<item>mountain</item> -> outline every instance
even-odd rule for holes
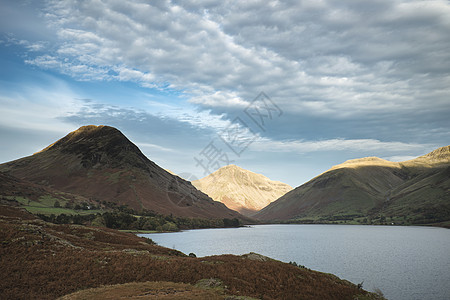
[[[223,203],[229,208],[237,211],[246,216],[251,216],[270,203],[290,191],[292,187],[284,183],[277,181],[273,181],[263,175],[246,170],[234,165],[228,165],[201,179],[191,182],[194,186],[215,200]]]
[[[334,167],[293,190],[275,201],[256,214],[256,218],[266,220],[293,220],[309,222],[338,221],[352,221],[362,223],[374,221],[381,223],[385,222],[409,224],[424,224],[450,221],[450,146],[445,146],[418,158],[402,162],[392,162],[374,157],[350,160]]]
[[[117,129],[107,126],[82,126],[34,155],[0,165],[0,171],[11,176],[56,190],[82,196],[99,203],[112,202],[121,205],[126,205],[138,211],[144,209],[151,210],[163,214],[171,214],[179,216],[207,218],[237,218],[242,217],[238,213],[229,209],[221,203],[214,201],[209,197],[195,188],[191,183],[169,173],[151,161],[131,142]]]

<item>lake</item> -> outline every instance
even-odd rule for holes
[[[355,284],[363,282],[363,288],[372,291],[377,288],[390,300],[439,299],[446,300],[450,299],[450,229],[429,227],[334,225],[258,225],[244,228],[191,230],[177,233],[139,234],[154,240],[159,245],[179,250],[187,254],[193,251],[198,257],[225,254],[234,254],[238,255],[254,252],[285,262],[294,261],[311,269],[334,274]]]

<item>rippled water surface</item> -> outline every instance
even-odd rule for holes
[[[221,254],[244,254],[250,252],[256,252],[285,262],[294,261],[311,269],[334,274],[355,283],[364,282],[363,287],[368,290],[380,289],[388,299],[399,300],[427,299],[450,300],[450,230],[441,228],[420,227],[372,226],[342,225],[259,225],[247,228],[191,230],[177,233],[141,234],[152,239],[160,245],[179,250],[187,254],[192,252],[199,256],[205,256]]]

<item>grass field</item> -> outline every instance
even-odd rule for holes
[[[91,210],[77,210],[68,208],[60,207],[54,207],[55,202],[58,201],[62,207],[65,205],[67,201],[64,197],[59,198],[55,198],[50,196],[43,196],[39,198],[39,201],[34,201],[24,197],[18,196],[3,196],[10,200],[14,200],[21,204],[21,206],[31,213],[37,214],[52,215],[50,214],[58,215],[62,214],[71,215],[77,215],[75,214],[83,215],[94,214],[103,212],[104,211],[99,209]]]

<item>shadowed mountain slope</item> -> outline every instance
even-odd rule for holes
[[[350,220],[354,218],[363,217],[387,216],[393,219],[403,219],[405,223],[420,224],[450,221],[450,145],[438,149],[428,154],[412,160],[397,163],[374,157],[350,160],[334,167],[293,190],[269,205],[258,213],[255,217],[267,220],[277,220],[308,219],[313,221],[328,220]]]
[[[251,216],[261,209],[288,192],[293,188],[285,183],[277,181],[273,181],[263,175],[246,170],[234,165],[228,165],[201,179],[192,182],[192,184],[215,200],[223,203],[228,207],[239,212],[244,215]]]
[[[0,171],[21,179],[62,191],[83,196],[95,201],[104,202],[112,202],[139,210],[145,209],[164,214],[173,214],[179,216],[209,218],[228,218],[241,217],[237,212],[230,210],[221,203],[214,201],[191,185],[191,183],[167,172],[151,161],[131,142],[117,129],[107,126],[91,126],[81,127],[34,155],[0,165]]]

